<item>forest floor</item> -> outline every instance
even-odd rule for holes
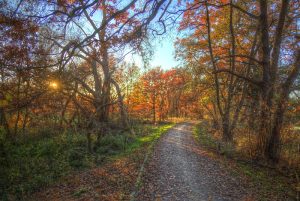
[[[269,191],[264,195],[260,185],[254,183],[243,173],[236,171],[236,164],[202,146],[193,134],[196,124],[195,122],[183,122],[176,125],[170,129],[151,145],[147,145],[140,148],[129,154],[124,155],[107,162],[102,166],[76,174],[70,176],[53,186],[36,193],[27,200],[55,200],[59,201],[74,200],[80,200],[85,201],[94,200],[115,201],[113,200],[160,201],[203,201],[227,201],[282,200],[294,200],[282,197],[277,197],[276,192]],[[149,160],[145,163],[145,156],[149,156]]]
[[[131,157],[122,157],[119,159],[109,162],[103,166],[72,175],[66,178],[61,182],[40,191],[31,196],[27,200],[38,201],[36,200],[47,201],[99,201],[97,200],[106,201],[130,200],[130,194],[133,190],[136,179],[138,175],[139,164],[143,161],[143,156],[141,152],[134,154],[135,158]]]
[[[93,164],[93,167],[88,167],[82,170],[75,170],[72,172],[68,172],[67,176],[62,177],[51,184],[47,184],[41,183],[40,188],[32,194],[22,198],[20,200],[45,201],[64,201],[79,200],[86,201],[97,200],[105,201],[130,200],[132,192],[136,189],[137,178],[140,178],[141,166],[145,160],[145,155],[149,155],[155,142],[172,127],[174,123],[167,122],[156,125],[148,125],[148,124],[136,126],[136,136],[130,139],[122,149],[118,151],[116,146],[120,143],[120,135],[111,136],[99,146],[106,151],[98,156],[97,164],[100,156],[104,160],[98,165]],[[9,200],[16,200],[13,196]]]

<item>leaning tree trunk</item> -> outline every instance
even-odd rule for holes
[[[123,97],[121,93],[121,90],[117,82],[113,80],[111,80],[113,85],[114,85],[118,96],[118,103],[120,111],[121,119],[122,124],[123,128],[128,129],[130,128],[129,121],[128,123],[128,118],[125,106],[124,105]]]

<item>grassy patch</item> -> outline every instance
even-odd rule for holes
[[[217,141],[212,137],[214,136],[209,135],[207,130],[205,126],[204,127],[202,122],[201,122],[194,127],[193,131],[193,135],[194,137],[199,143],[207,148],[213,149],[217,149]]]
[[[294,130],[300,130],[300,126],[296,126],[295,125]]]
[[[94,155],[87,152],[87,140],[85,135],[79,134],[68,133],[52,135],[48,133],[42,137],[26,138],[13,144],[6,141],[0,140],[0,161],[1,165],[0,170],[0,200],[6,200],[13,195],[13,199],[21,199],[26,195],[30,194],[38,189],[43,188],[55,182],[74,171],[90,168],[100,164],[108,159],[119,157],[125,154],[129,154],[143,145],[159,138],[161,134],[170,128],[173,124],[169,123],[155,126],[151,125],[137,125],[135,137],[128,133],[120,133],[104,136],[97,144],[93,138],[94,146],[93,145]],[[80,189],[74,196],[78,196],[83,193]]]
[[[174,123],[169,123],[158,126],[147,126],[144,130],[142,135],[137,137],[131,144],[130,143],[126,150],[127,154],[129,151],[129,153],[142,146],[143,144],[152,142],[158,139],[163,134],[173,126],[174,126]]]
[[[228,157],[232,157],[234,154],[234,148],[232,144],[228,143],[224,143],[218,138],[210,133],[206,127],[205,123],[203,122],[201,122],[195,126],[193,130],[193,135],[196,140],[203,146],[208,149],[212,150],[219,153],[220,154]]]
[[[1,187],[0,191],[2,196],[0,199],[5,200],[7,199],[8,193],[16,196],[15,199],[21,199],[24,195],[24,194],[32,192],[47,185],[52,183],[73,170],[88,167],[92,165],[92,156],[87,153],[85,146],[86,146],[85,137],[81,135],[64,134],[60,136],[48,137],[43,139],[20,141],[13,144],[8,142],[0,142],[2,156],[1,161],[1,178],[0,183]]]

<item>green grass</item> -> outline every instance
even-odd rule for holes
[[[160,138],[161,135],[163,134],[172,127],[174,126],[174,123],[169,123],[167,124],[166,124],[158,126],[150,126],[146,127],[148,134],[145,134],[147,135],[137,137],[127,148],[126,150],[127,152],[131,152],[138,148],[142,146],[143,144],[152,142]]]
[[[204,126],[202,122],[201,122],[194,127],[193,131],[193,135],[194,137],[199,143],[207,148],[213,149],[217,149],[217,142],[212,136],[208,134],[206,127]]]
[[[300,126],[296,126],[295,125],[294,130],[299,130],[300,132]]]
[[[144,169],[145,165],[148,161],[149,156],[153,151],[155,142],[160,138],[162,134],[166,133],[169,129],[175,125],[175,123],[169,123],[162,126],[157,127],[153,127],[149,128],[151,134],[142,136],[143,137],[138,137],[135,142],[130,145],[127,151],[129,153],[136,149],[140,147],[144,147],[142,148],[147,150],[145,150],[145,155],[143,163],[141,165],[138,175],[135,185],[136,190],[132,192],[130,196],[132,198],[129,200],[135,200],[136,193],[140,188],[142,185],[142,176],[144,173]],[[146,147],[143,145],[148,144]]]
[[[40,136],[29,136],[12,144],[2,139],[0,135],[0,200],[8,200],[8,196],[12,196],[17,200],[21,200],[24,196],[49,185],[57,181],[72,172],[89,168],[99,165],[106,161],[131,153],[145,144],[153,141],[157,139],[174,124],[169,123],[155,126],[151,125],[137,125],[135,129],[137,134],[134,136],[126,132],[113,133],[102,137],[100,141],[96,142],[95,136],[93,136],[93,154],[88,153],[86,136],[83,134],[75,134],[67,132],[63,134],[52,134],[46,131],[42,131]],[[82,193],[81,190],[78,194]]]
[[[1,167],[0,169],[1,173],[0,186],[1,195],[0,199],[5,200],[8,193],[16,196],[15,199],[21,199],[26,194],[34,191],[47,185],[52,183],[73,170],[92,166],[92,157],[87,153],[86,148],[85,135],[80,135],[64,134],[60,136],[50,137],[46,137],[42,139],[34,139],[23,141],[19,141],[15,143],[4,142],[0,142],[1,156]]]
[[[206,127],[205,122],[201,122],[193,128],[193,135],[196,140],[203,146],[207,148],[215,151],[227,157],[232,157],[235,155],[234,150],[234,146],[230,143],[224,143],[221,141],[215,138],[209,133]]]

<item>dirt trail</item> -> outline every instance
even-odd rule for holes
[[[143,186],[139,192],[136,200],[167,201],[183,200],[192,201],[207,201],[244,200],[252,200],[250,194],[247,190],[245,183],[229,174],[219,161],[210,156],[194,139],[192,135],[193,123],[182,123],[177,125],[161,138],[157,144],[154,151],[153,156],[146,168],[146,172],[143,179]]]

